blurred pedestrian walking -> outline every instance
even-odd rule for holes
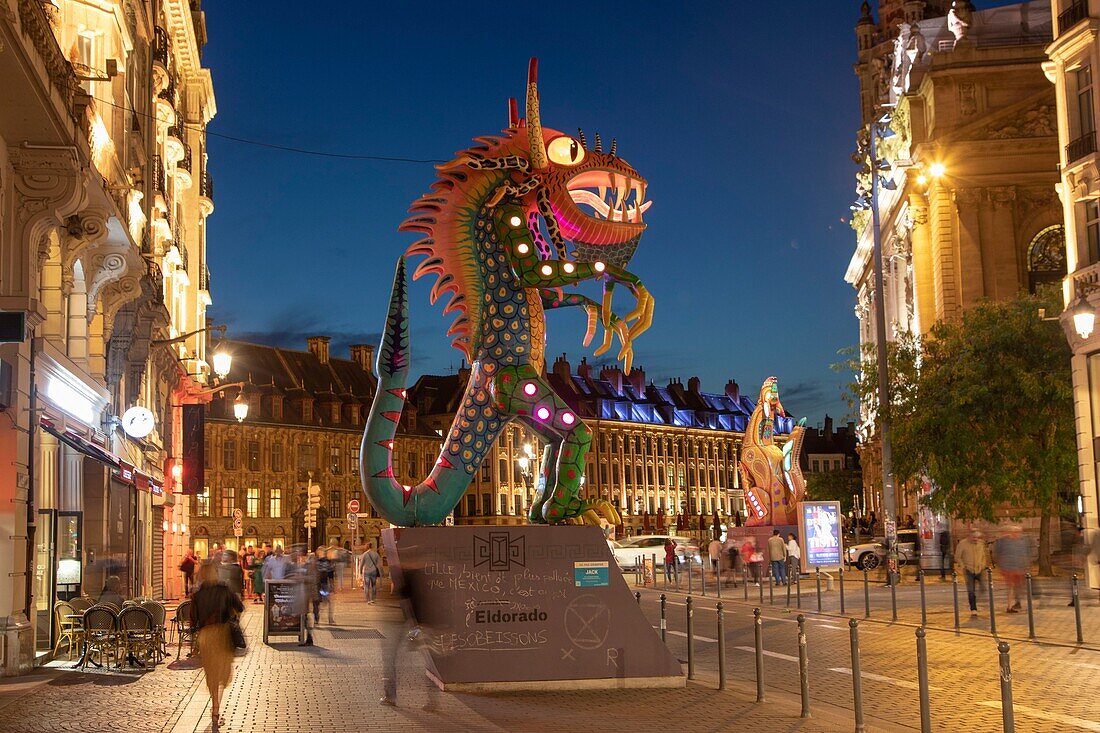
[[[1020,525],[1012,524],[1006,528],[1006,534],[997,540],[993,547],[994,561],[1005,581],[1007,593],[1007,613],[1018,613],[1021,609],[1022,588],[1024,575],[1031,569],[1031,548],[1029,539],[1024,536]]]
[[[211,708],[213,731],[218,732],[220,723],[220,704],[223,691],[231,682],[234,647],[229,624],[244,610],[240,597],[218,579],[218,568],[212,563],[203,563],[199,572],[200,584],[192,599],[191,612],[191,624],[197,631],[197,643],[205,681],[211,697]]]
[[[377,585],[381,572],[381,559],[379,555],[373,548],[372,543],[366,542],[366,549],[358,559],[358,574],[362,579],[366,599],[369,604],[373,604],[377,599]]]
[[[193,549],[188,548],[180,564],[179,568],[184,577],[185,591],[185,595],[189,595],[193,592],[194,576],[197,566],[198,559],[195,555]]]
[[[397,665],[402,649],[421,649],[426,640],[424,630],[417,623],[408,589],[416,580],[418,571],[402,565],[403,582],[395,585],[393,592],[403,616],[402,626],[390,635],[391,639],[383,671],[383,694],[379,701],[382,705],[397,706]],[[429,711],[438,711],[438,690],[435,684],[419,669],[417,676],[426,681],[427,697],[423,709]]]
[[[778,585],[786,585],[788,581],[787,570],[787,546],[780,534],[780,530],[776,529],[768,540],[767,545],[768,555],[771,565],[774,583]]]
[[[795,533],[788,533],[787,549],[788,581],[792,577],[800,577],[801,571],[801,551]]]
[[[980,581],[980,576],[989,565],[988,552],[979,529],[975,528],[971,530],[970,536],[960,541],[956,547],[954,555],[954,563],[963,567],[964,571],[969,605],[972,617],[977,616],[977,586]]]
[[[243,598],[244,588],[244,575],[236,556],[235,552],[231,550],[225,550],[221,556],[221,561],[217,568],[218,577],[220,581],[226,584],[229,589],[239,597]]]
[[[316,561],[318,589],[318,604],[324,604],[327,610],[327,623],[331,625],[335,624],[334,617],[335,566],[328,554],[328,548],[318,548]],[[315,621],[319,622],[319,607],[315,604],[314,611]]]

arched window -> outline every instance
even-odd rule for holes
[[[1046,228],[1039,232],[1029,245],[1027,255],[1029,292],[1034,293],[1043,285],[1060,283],[1067,273],[1065,234],[1063,225],[1055,225]]]

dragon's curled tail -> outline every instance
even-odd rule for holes
[[[470,445],[455,446],[458,450],[441,452],[429,476],[417,486],[403,486],[395,480],[392,468],[394,438],[407,395],[406,390],[410,367],[406,269],[403,257],[397,265],[387,317],[376,365],[378,384],[366,426],[360,453],[361,474],[367,498],[384,518],[402,526],[440,524],[458,503],[470,482],[473,471],[481,462],[503,425],[489,405],[487,378],[476,365],[472,371],[461,408],[446,439],[456,442],[460,437]],[[479,420],[486,421],[486,432],[474,440],[470,432],[458,430],[462,422]],[[457,460],[448,460],[447,455],[455,456]]]

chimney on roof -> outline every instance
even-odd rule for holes
[[[700,394],[700,389],[701,383],[699,377],[694,377],[689,378],[688,385],[688,390],[695,394]]]
[[[643,395],[645,391],[646,381],[646,376],[644,370],[640,367],[634,366],[628,377],[628,379],[634,390],[639,395]]]
[[[577,375],[585,379],[590,378],[591,371],[590,367],[587,363],[586,357],[582,357],[582,359],[577,369]]]
[[[570,376],[570,365],[564,352],[561,356],[556,358],[552,366],[552,373],[562,379],[568,380]]]
[[[313,336],[306,339],[309,351],[323,364],[327,364],[329,360],[329,344],[331,340],[329,336]]]
[[[374,354],[374,346],[366,344],[354,344],[350,346],[351,358],[365,371],[372,372],[373,368]]]
[[[467,365],[463,357],[458,373],[460,381],[464,384],[468,382],[470,375],[470,369]]]
[[[600,374],[600,379],[609,382],[616,393],[621,395],[623,380],[623,375],[621,369],[617,366],[609,366],[601,369]]]
[[[855,436],[855,421],[847,421],[847,431],[849,436]]]
[[[740,395],[739,386],[736,381],[731,379],[727,383],[725,390],[727,396],[736,402],[739,401]]]
[[[833,419],[827,413],[824,420],[824,431],[826,436],[833,436]]]

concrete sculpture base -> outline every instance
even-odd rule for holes
[[[411,609],[423,632],[428,653],[428,673],[444,691],[537,690],[684,686],[685,682],[679,662],[669,652],[637,604],[598,528],[585,526],[411,527],[384,531],[382,535],[396,592],[407,594]]]

